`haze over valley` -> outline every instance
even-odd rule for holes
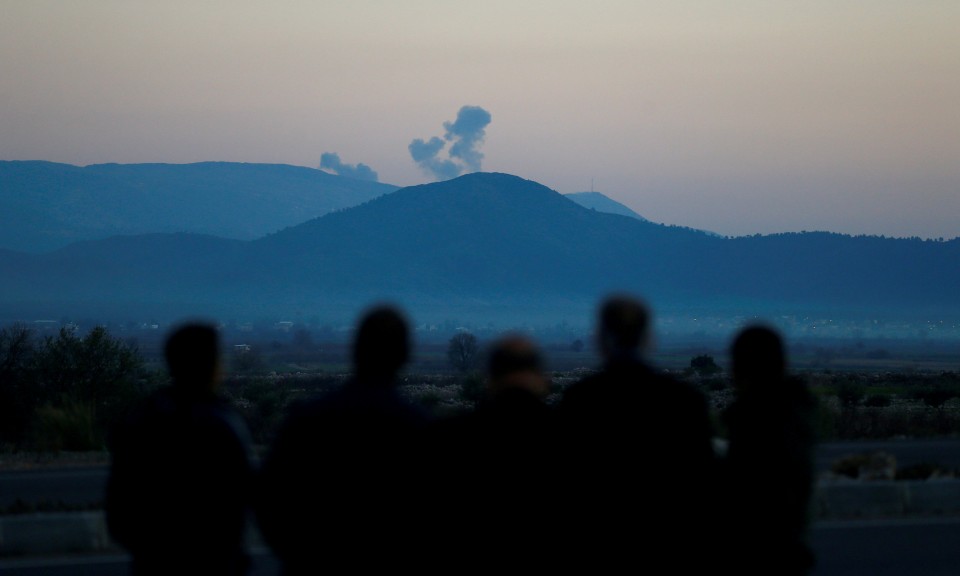
[[[72,166],[45,162],[0,162],[0,229],[18,231],[1,237],[0,266],[4,271],[0,316],[8,321],[71,318],[169,321],[189,315],[241,321],[313,321],[346,325],[368,303],[385,300],[403,305],[420,324],[456,323],[506,329],[522,326],[588,326],[595,303],[609,291],[630,291],[647,298],[667,332],[693,334],[728,329],[751,318],[769,319],[796,333],[957,338],[960,307],[955,291],[960,282],[960,240],[907,239],[814,232],[725,237],[703,230],[655,223],[597,192],[563,195],[538,183],[510,174],[477,172],[430,184],[400,187],[294,166],[222,163]]]

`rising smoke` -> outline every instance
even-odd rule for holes
[[[485,128],[491,121],[491,114],[479,106],[464,106],[459,110],[455,122],[443,122],[445,133],[443,138],[434,136],[427,141],[415,138],[408,147],[412,158],[425,172],[440,180],[453,178],[463,173],[479,171],[484,156],[479,150],[485,136]],[[447,159],[440,156],[448,141],[452,143],[447,152]]]
[[[354,165],[342,163],[338,154],[326,152],[321,155],[320,168],[321,169],[330,171],[338,175],[355,179],[378,182],[378,174],[368,166],[362,163]]]

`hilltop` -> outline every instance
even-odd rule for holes
[[[0,317],[153,316],[212,315],[218,317],[271,318],[313,316],[348,322],[359,307],[378,299],[398,302],[424,322],[458,318],[497,323],[563,323],[588,318],[596,302],[608,292],[622,290],[644,295],[657,310],[668,314],[745,316],[824,315],[828,317],[957,319],[960,309],[954,287],[960,284],[960,240],[930,241],[817,232],[726,238],[701,231],[588,209],[536,182],[507,173],[472,173],[447,181],[401,188],[248,241],[201,234],[142,234],[79,242],[41,255],[0,250],[0,263],[7,280],[0,289]]]

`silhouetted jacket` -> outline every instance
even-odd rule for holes
[[[813,554],[807,542],[811,500],[815,483],[814,447],[815,439],[813,424],[816,399],[801,380],[788,378],[781,381],[765,382],[739,394],[722,416],[728,435],[728,448],[723,463],[730,514],[737,522],[729,524],[731,555],[737,569],[755,573],[805,574],[812,568]],[[777,564],[753,563],[757,558],[775,558]],[[768,555],[758,556],[756,550],[766,550]]]
[[[570,385],[564,392],[558,408],[575,457],[592,461],[608,474],[617,473],[651,479],[687,476],[710,470],[714,463],[713,429],[705,396],[690,385],[656,370],[638,359],[628,357],[612,360],[601,370]],[[659,474],[648,474],[655,468]]]
[[[434,464],[439,466],[433,483],[438,499],[438,529],[435,537],[453,557],[470,559],[471,568],[476,570],[533,569],[546,573],[556,566],[552,563],[555,557],[549,550],[557,544],[557,497],[563,481],[558,468],[558,452],[564,448],[559,442],[555,411],[536,395],[524,389],[510,388],[484,399],[470,412],[438,422],[433,431],[438,448],[434,454]]]
[[[623,357],[610,360],[601,370],[567,387],[558,406],[563,428],[563,440],[568,448],[564,466],[567,489],[560,503],[569,512],[570,524],[567,528],[573,538],[566,550],[572,561],[588,564],[607,561],[609,569],[668,561],[672,569],[695,567],[704,557],[713,514],[712,505],[716,466],[712,440],[713,429],[705,396],[690,385],[655,370],[635,357]]]
[[[166,387],[155,393],[113,429],[110,440],[111,464],[105,499],[105,513],[110,536],[130,553],[135,574],[164,574],[184,570],[207,574],[242,574],[247,570],[248,560],[244,539],[251,505],[253,470],[250,439],[245,423],[235,411],[219,398],[189,396],[172,387]]]
[[[344,562],[357,571],[387,565],[400,569],[403,556],[422,552],[414,546],[417,515],[424,502],[418,491],[425,489],[422,479],[423,434],[428,415],[400,395],[391,383],[369,383],[353,380],[334,392],[292,408],[263,463],[259,479],[257,513],[261,533],[281,561],[285,574],[318,573],[319,568],[343,568],[337,563]]]
[[[451,450],[458,447],[461,455],[468,456],[473,466],[489,465],[498,468],[502,466],[532,468],[531,460],[537,461],[548,447],[555,444],[556,424],[555,413],[543,400],[531,392],[521,389],[506,389],[493,396],[482,399],[474,410],[447,420],[443,434],[450,435],[446,440]]]

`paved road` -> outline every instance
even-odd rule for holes
[[[960,574],[960,518],[925,518],[875,521],[819,521],[814,525],[812,536],[819,564],[811,576],[835,576],[869,574],[875,576]],[[70,504],[89,504],[101,501],[107,470],[104,466],[63,470],[6,472],[0,473],[0,505],[8,506],[18,498],[33,503],[58,500]],[[904,440],[870,442],[833,443],[820,446],[817,458],[818,467],[824,472],[837,457],[881,450],[894,455],[901,467],[922,463],[933,463],[949,469],[960,470],[960,439]],[[72,558],[42,559],[0,559],[0,575],[118,575],[127,573],[126,557],[114,555],[97,555]],[[250,576],[274,576],[277,572],[276,561],[266,549],[258,549],[254,557],[254,569]]]
[[[817,565],[810,576],[956,576],[960,571],[960,519],[923,519],[867,522],[822,522],[815,525],[811,536],[817,558]],[[100,555],[49,559],[0,559],[0,574],[8,576],[126,576],[128,568],[127,557],[120,555]],[[248,576],[278,576],[278,566],[274,557],[264,548],[254,549],[252,570]]]
[[[812,541],[817,557],[817,565],[811,576],[955,576],[960,574],[960,518],[943,519],[908,519],[884,521],[824,522],[816,524],[812,533]]]
[[[86,468],[71,468],[55,470],[23,471],[9,471],[0,473],[0,507],[7,508],[19,499],[29,504],[54,503],[60,502],[74,506],[88,506],[102,502],[104,494],[108,468],[101,466]]]
[[[87,505],[102,501],[107,469],[100,467],[37,471],[11,471],[0,473],[0,507],[6,508],[19,498],[29,503],[61,501],[70,505]],[[919,440],[894,440],[888,441],[831,443],[820,446],[817,456],[817,466],[820,471],[827,471],[835,460],[846,455],[883,450],[895,456],[900,468],[920,463],[936,464],[949,469],[960,470],[960,438],[954,439]]]

